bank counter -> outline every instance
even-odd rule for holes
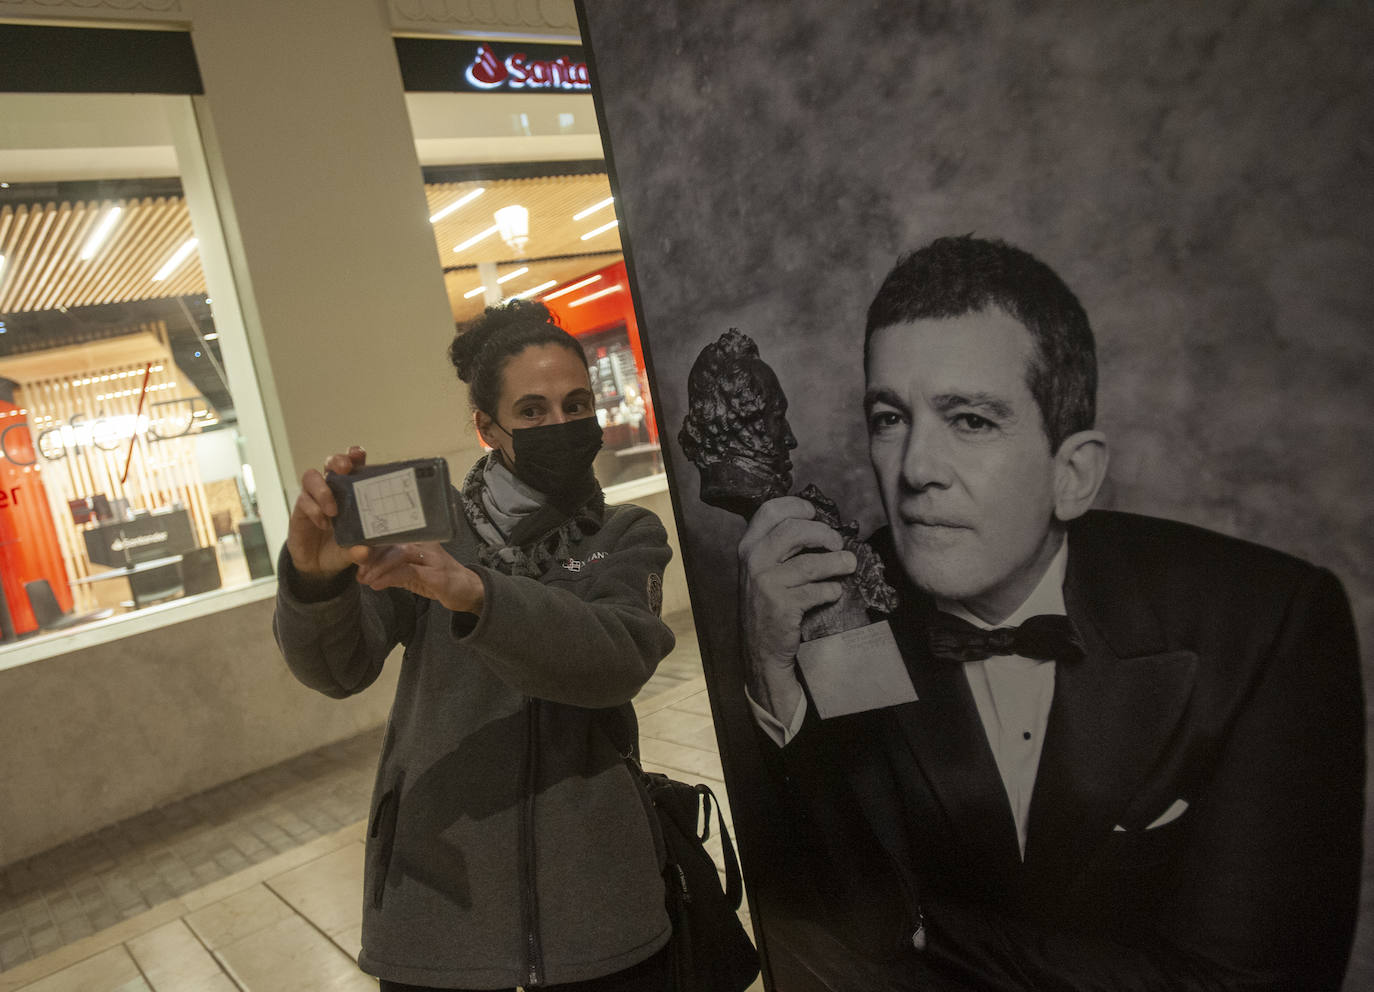
[[[64,568],[55,579],[53,573],[30,578],[7,594],[0,586],[0,643],[10,643],[46,633],[66,631],[122,613],[223,588],[227,578],[232,585],[272,575],[272,563],[261,521],[248,516],[210,545],[200,545],[190,513],[178,504],[150,511],[111,511],[103,499],[80,531],[90,567],[89,574],[69,578]],[[95,608],[75,609],[73,596],[79,589],[90,593],[82,598]]]

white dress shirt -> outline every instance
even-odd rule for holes
[[[999,770],[1015,822],[1021,855],[1024,859],[1029,809],[1053,698],[1056,667],[1054,661],[1042,661],[1009,654],[962,664],[990,747]],[[984,629],[1017,626],[1036,615],[1064,615],[1063,582],[1066,568],[1067,542],[1063,542],[1034,590],[1016,611],[999,623],[989,625],[956,603],[937,601],[938,608]]]
[[[1054,693],[1055,663],[1009,654],[963,665],[984,731],[1005,788],[1016,827],[1020,851],[1024,858],[1029,808]],[[1067,558],[1067,543],[1065,539],[1035,588],[1019,608],[998,624],[987,624],[955,602],[937,601],[937,607],[983,629],[1017,626],[1034,615],[1065,615],[1063,587]],[[805,720],[806,702],[803,696],[789,720],[784,723],[749,697],[755,720],[774,742],[783,747],[795,737]]]

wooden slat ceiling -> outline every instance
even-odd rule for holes
[[[0,272],[0,313],[14,313],[182,295],[204,291],[204,277],[197,257],[192,256],[160,283],[151,278],[182,244],[193,236],[184,197],[151,198],[64,203],[6,205],[0,209],[0,253],[5,260]],[[117,220],[93,257],[83,261],[79,257],[87,241],[108,210],[119,207]]]
[[[205,293],[204,275],[195,252],[161,283],[151,277],[193,234],[184,197],[168,197],[9,205],[0,208],[0,315]],[[607,206],[578,222],[572,215],[611,196],[606,174],[428,184],[425,191],[431,215],[480,186],[484,193],[434,224],[436,248],[456,321],[479,315],[484,304],[481,295],[465,300],[463,294],[481,284],[476,263],[497,262],[501,275],[528,263],[531,271],[500,286],[503,295],[514,295],[547,280],[566,281],[613,261],[621,247],[616,228],[584,241],[580,236],[615,219],[614,208]],[[494,224],[494,210],[516,202],[530,210],[530,237],[523,254],[526,263],[495,234],[464,252],[454,252],[454,246]],[[121,209],[115,224],[93,257],[84,261],[78,257],[91,233],[113,206]]]
[[[479,315],[485,303],[481,295],[464,300],[464,294],[483,284],[475,265],[480,262],[497,262],[499,276],[528,264],[529,272],[501,284],[499,291],[509,297],[551,280],[561,284],[615,260],[621,248],[617,227],[585,240],[580,237],[616,219],[614,208],[608,205],[580,220],[572,220],[577,213],[603,201],[612,195],[605,173],[547,178],[514,179],[431,184],[425,187],[431,216],[480,187],[484,193],[434,224],[436,244],[455,321],[464,321]],[[530,211],[530,233],[522,255],[517,253],[494,234],[460,253],[453,248],[495,224],[494,211],[515,203]]]

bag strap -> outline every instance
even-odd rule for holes
[[[725,895],[727,902],[733,910],[738,910],[742,902],[743,896],[742,876],[739,862],[721,811],[720,805],[709,786],[699,782],[694,788],[703,799],[705,810],[703,830],[699,836],[703,842],[709,838],[710,832],[711,804],[715,801],[717,826],[725,864],[726,888]]]
[[[726,888],[725,895],[727,902],[733,910],[738,910],[744,900],[741,868],[722,813],[721,805],[709,786],[703,783],[692,785],[704,808],[698,840],[703,843],[710,838],[712,805],[715,806],[717,832],[720,837],[725,865]],[[637,719],[631,706],[602,709],[598,715],[598,723],[627,764],[646,800],[648,795],[644,777],[645,773],[640,763],[637,744],[638,730]],[[651,809],[652,801],[648,800],[651,826],[661,850],[666,850],[661,835],[661,826]]]

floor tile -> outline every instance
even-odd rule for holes
[[[672,769],[679,777],[702,776],[723,782],[723,775],[718,754],[711,750],[689,747],[652,738],[641,738],[641,754],[644,760]]]
[[[134,961],[123,947],[115,947],[73,965],[25,987],[24,992],[131,992],[148,989]]]
[[[267,883],[268,887],[297,912],[330,937],[360,926],[362,917],[364,845],[355,843],[272,879]]]
[[[256,932],[294,915],[290,907],[263,885],[257,885],[189,914],[185,921],[210,951],[217,951],[226,946],[241,941]]]
[[[708,694],[704,689],[672,704],[674,709],[683,709],[707,717],[711,717],[710,700]]]
[[[362,945],[361,936],[361,922],[340,932],[328,934],[329,938],[345,953],[356,962],[360,954]]]
[[[716,746],[715,727],[710,717],[692,713],[673,705],[641,718],[640,723],[641,736],[650,737],[704,750],[714,750]]]
[[[194,934],[183,920],[175,920],[130,940],[124,945],[155,992],[189,992],[211,986],[216,982],[227,983],[227,977],[214,957]]]
[[[221,949],[217,953],[234,980],[247,992],[376,992],[377,982],[359,970],[355,962],[302,918],[294,914]]]
[[[0,968],[10,968],[32,958],[32,952],[25,937],[21,934],[0,942]]]
[[[646,691],[637,696],[634,701],[636,713],[641,717],[690,697],[704,689],[704,680],[696,678],[661,691]]]

